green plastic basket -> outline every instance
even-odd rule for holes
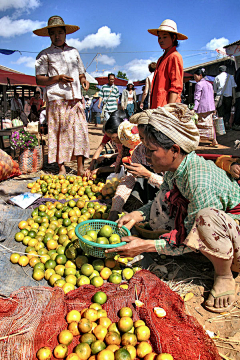
[[[120,247],[126,244],[126,242],[122,242],[117,244],[108,244],[104,245],[88,241],[87,239],[83,238],[87,231],[92,230],[98,231],[105,225],[110,225],[113,230],[113,232],[117,234],[121,237],[126,236],[130,236],[131,234],[129,230],[125,227],[118,228],[118,224],[115,222],[104,220],[95,219],[93,220],[89,220],[82,222],[76,226],[75,231],[76,235],[79,239],[79,243],[82,249],[85,253],[94,257],[102,258],[107,257],[114,257],[117,253],[104,254],[106,249],[111,249]]]

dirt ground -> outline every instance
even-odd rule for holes
[[[213,282],[213,266],[203,255],[191,253],[186,255],[173,258],[169,257],[165,259],[158,257],[157,262],[158,265],[164,265],[156,274],[165,281],[174,290],[183,295],[189,292],[193,293],[194,297],[185,303],[186,310],[188,314],[194,316],[205,329],[219,335],[218,339],[214,340],[222,357],[231,360],[240,359],[240,292],[238,292],[237,301],[234,308],[230,313],[216,314],[206,311],[203,306],[203,302],[207,298]],[[0,183],[0,203],[4,204],[9,198],[20,193],[27,190],[27,183],[32,179],[39,176],[41,172],[29,175],[23,175],[17,178],[11,179]],[[219,148],[212,148],[204,144],[198,148],[197,153],[224,154],[230,154],[240,158],[240,150],[234,150],[234,141],[240,138],[240,132],[234,131],[230,131],[225,135],[218,137]],[[101,142],[102,136],[102,129],[100,125],[97,129],[94,125],[89,124],[89,134],[91,153],[91,157]],[[57,164],[47,164],[47,146],[44,147],[44,167],[42,171],[48,173],[58,173],[58,168]],[[76,161],[65,164],[68,173],[76,174]],[[236,275],[236,281],[240,286],[240,276]],[[91,158],[85,162],[85,169],[91,160]]]

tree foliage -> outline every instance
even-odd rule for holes
[[[124,73],[120,71],[118,71],[117,76],[117,78],[124,79],[124,80],[128,80],[126,73]]]

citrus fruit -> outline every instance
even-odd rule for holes
[[[77,280],[77,285],[78,287],[88,284],[90,284],[90,279],[87,277],[83,275],[81,275]]]
[[[112,258],[108,258],[106,259],[105,260],[105,266],[111,269],[113,269],[115,267],[116,263],[116,261]]]
[[[107,328],[107,330],[112,323],[112,321],[107,317],[100,317],[99,320],[99,325],[101,325]]]
[[[105,303],[106,303],[107,299],[107,295],[103,292],[101,291],[99,291],[95,293],[93,297],[93,300],[94,302],[99,304],[102,305]]]
[[[102,340],[103,341],[108,331],[107,332],[107,328],[105,328],[105,327],[101,325],[98,325],[94,328],[93,332],[96,337],[98,340]]]
[[[70,331],[66,329],[67,330],[63,330],[59,333],[58,338],[58,340],[60,344],[69,345],[70,345],[73,339],[73,335]]]
[[[109,278],[109,282],[116,284],[120,284],[122,280],[122,276],[120,274],[116,273],[112,273]]]
[[[33,271],[37,269],[41,269],[44,270],[45,269],[45,265],[44,264],[40,262],[40,263],[35,264],[34,269],[33,267]]]
[[[97,360],[114,360],[114,353],[112,351],[105,349],[103,350],[97,354]]]
[[[55,261],[51,259],[50,259],[46,261],[45,264],[45,268],[48,269],[55,269],[56,265],[57,265]]]
[[[84,275],[89,277],[93,272],[94,270],[93,266],[90,264],[83,264],[81,268],[81,273]]]
[[[91,321],[95,322],[98,318],[98,314],[97,310],[93,309],[88,309],[83,313],[83,317],[90,320]]]
[[[19,229],[23,229],[27,227],[28,225],[27,221],[21,220],[23,221],[20,221],[18,225]]]
[[[67,356],[68,352],[68,348],[67,345],[63,344],[60,344],[56,346],[54,350],[54,354],[55,358],[59,359],[63,359]]]
[[[138,341],[147,341],[150,337],[150,330],[147,326],[143,325],[142,326],[138,326],[135,330],[135,333],[137,337]]]
[[[65,276],[72,275],[76,275],[77,271],[75,268],[65,268],[64,273]]]
[[[80,332],[84,333],[88,333],[92,328],[92,323],[89,319],[83,318],[79,321],[78,325]]]
[[[78,256],[75,260],[75,262],[78,269],[79,267],[79,270],[82,266],[83,265],[87,263],[88,263],[88,258],[85,256],[79,255],[81,256]]]
[[[27,256],[23,255],[24,256],[20,256],[20,258],[18,260],[18,264],[23,267],[27,266],[29,262],[29,260]]]
[[[93,303],[88,307],[96,310],[101,310],[102,308],[103,307],[99,304],[97,303]]]
[[[79,356],[77,354],[73,353],[72,353],[68,355],[66,359],[67,360],[79,360]]]
[[[72,283],[68,283],[66,282],[62,287],[63,290],[65,294],[66,294],[71,291],[75,289],[75,287]]]
[[[97,354],[98,353],[106,348],[106,346],[104,342],[100,340],[98,340],[94,342],[91,345],[91,350],[93,355]]]
[[[55,270],[53,269],[47,269],[45,272],[45,279],[48,281],[53,274],[55,274]]]
[[[167,353],[161,353],[163,354],[159,354],[156,358],[155,360],[174,360],[174,359],[171,354]]]
[[[49,240],[48,240],[46,245],[48,249],[49,250],[56,249],[58,245],[58,242],[55,240],[51,239]]]
[[[67,283],[73,284],[75,287],[77,280],[77,278],[73,275],[67,275],[65,279]]]
[[[125,268],[124,270],[123,268],[122,274],[126,280],[129,280],[133,277],[134,273],[132,269],[130,268]]]
[[[153,352],[152,352],[148,354],[144,357],[144,360],[155,360],[157,356],[157,354]]]
[[[35,269],[37,270],[33,271],[33,276],[32,274],[33,279],[36,279],[34,280],[39,281],[43,279],[45,274],[43,273],[45,272],[40,269]]]
[[[112,272],[109,268],[105,267],[101,270],[100,275],[104,280],[107,280],[110,276],[112,273]]]
[[[109,244],[109,242],[107,238],[108,237],[98,237],[96,241],[98,244],[105,245]]]
[[[63,246],[58,246],[57,249],[57,253],[61,255],[64,254],[65,251],[65,247]]]
[[[68,260],[65,265],[66,268],[72,268],[76,269],[76,267],[75,263],[70,260]]]
[[[145,358],[144,357],[152,352],[152,347],[148,342],[144,341],[142,341],[137,347],[137,356],[141,358]]]
[[[121,333],[119,331],[116,323],[113,323],[109,326],[108,331],[111,332],[117,332],[119,334]]]
[[[54,273],[53,276],[52,274],[48,280],[51,286],[53,286],[56,280],[61,279],[61,276],[57,274]],[[48,270],[52,270],[54,269],[50,269]]]
[[[84,235],[83,238],[89,241],[94,242],[96,242],[91,238],[93,237],[87,236],[89,235]]]
[[[121,242],[120,236],[117,234],[112,234],[109,239],[109,243],[112,244],[116,244]]]
[[[63,287],[66,282],[64,279],[59,279],[55,281],[54,286],[55,287],[59,287],[63,288]]]
[[[130,345],[135,346],[137,343],[137,338],[135,334],[128,333],[124,333],[122,336],[122,345],[127,346],[125,345]]]
[[[127,288],[128,290],[128,285],[126,284],[121,284],[120,287],[126,290]]]
[[[43,347],[39,349],[36,355],[39,360],[50,360],[52,356],[52,352],[50,348],[48,347]]]
[[[100,276],[99,272],[95,270],[94,270],[90,277],[89,276],[90,281],[93,277],[97,276]]]
[[[121,343],[121,338],[120,334],[114,331],[109,331],[106,336],[105,339],[106,344],[111,345],[120,345]]]
[[[113,352],[113,353],[119,349],[120,347],[118,345],[112,344],[110,345],[109,345],[105,348],[107,349]]]
[[[57,265],[54,269],[56,274],[63,276],[64,275],[64,271],[65,269],[64,265]]]
[[[17,232],[15,235],[15,240],[18,242],[24,241],[23,240],[25,236],[22,232]]]
[[[134,327],[136,328],[140,326],[145,326],[145,322],[142,320],[138,320],[134,322]]]
[[[12,253],[10,257],[10,261],[14,264],[18,263],[18,261],[20,257],[21,256],[17,253]]]
[[[69,322],[68,329],[73,335],[73,336],[77,336],[81,334],[80,333],[78,327],[78,322],[74,321],[70,323]]]
[[[79,322],[81,318],[81,315],[79,311],[75,310],[71,310],[70,313],[69,311],[66,317],[66,319],[68,323],[75,322]]]
[[[66,264],[67,260],[66,256],[63,254],[58,254],[55,259],[55,260],[58,265],[62,265]]]
[[[109,238],[112,235],[113,231],[111,227],[112,226],[106,225],[104,225],[100,230],[98,234],[99,237],[105,237]]]
[[[91,280],[91,284],[96,287],[100,287],[102,286],[104,282],[102,277],[100,276],[94,276]]]
[[[92,263],[93,268],[94,266],[94,270],[101,271],[104,267],[104,262],[102,260],[98,259],[96,261],[95,259]]]
[[[96,241],[97,237],[97,232],[93,230],[90,230],[86,232],[86,236],[87,235],[91,237],[93,241]]]
[[[118,349],[114,354],[115,358],[115,360],[131,360],[131,358],[130,354],[127,349],[122,348]]]
[[[44,265],[50,258],[50,256],[46,254],[42,255],[41,254],[40,260]]]
[[[131,309],[128,307],[124,307],[120,309],[119,314],[120,318],[126,316],[124,317],[128,316],[126,317],[132,317],[133,314]]]
[[[98,311],[98,319],[100,319],[102,317],[107,317],[107,313],[106,310],[100,309]]]
[[[131,330],[133,326],[133,322],[131,318],[129,317],[122,317],[118,322],[118,329],[122,332],[127,332]]]
[[[95,335],[88,333],[86,333],[82,335],[80,339],[81,344],[82,343],[86,343],[91,346],[92,343],[96,341],[96,339]]]
[[[29,264],[32,268],[33,267],[38,263],[40,263],[40,259],[36,257],[34,257],[29,260]]]

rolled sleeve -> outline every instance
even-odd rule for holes
[[[151,173],[151,175],[149,179],[148,178],[148,182],[149,184],[158,188],[160,188],[161,184],[162,186],[163,180],[163,176],[153,173]]]
[[[168,71],[171,84],[169,89],[168,92],[181,93],[183,89],[183,64],[181,58],[175,54],[173,55],[169,61],[168,67]]]
[[[112,200],[112,206],[111,211],[115,211],[122,212],[122,209],[124,205],[128,199],[134,187],[135,183],[135,179],[132,174],[128,174],[121,182],[118,186],[114,197]]]
[[[48,75],[48,58],[47,54],[41,53],[37,56],[35,63],[35,71],[36,75]]]

